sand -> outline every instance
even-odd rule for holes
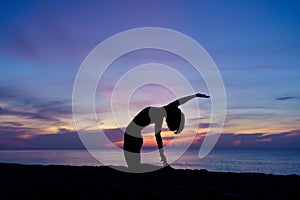
[[[258,173],[240,173],[210,172],[206,170],[182,170],[169,167],[157,171],[146,173],[139,173],[135,174],[118,171],[106,166],[99,167],[85,166],[33,165],[10,164],[0,163],[0,199],[96,199],[166,199],[270,199],[298,199],[300,196],[300,175],[270,175]]]

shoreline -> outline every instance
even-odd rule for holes
[[[22,199],[26,198],[39,199],[47,197],[60,199],[65,198],[87,199],[112,198],[122,197],[124,199],[141,198],[145,199],[162,198],[175,199],[190,198],[194,198],[210,199],[214,198],[237,199],[298,199],[300,195],[300,175],[278,175],[258,173],[215,172],[211,172],[206,170],[178,169],[167,167],[156,171],[144,173],[129,173],[118,171],[107,166],[80,166],[58,165],[33,165],[4,163],[0,163],[0,199]]]

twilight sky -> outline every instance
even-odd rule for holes
[[[177,30],[189,36],[202,45],[214,60],[223,78],[227,97],[227,116],[222,135],[218,143],[219,147],[300,148],[300,9],[300,1],[153,1],[20,1],[8,0],[0,2],[0,149],[45,148],[80,148],[81,144],[77,137],[72,115],[72,90],[77,71],[85,58],[92,49],[102,41],[115,34],[129,29],[141,27],[162,27]],[[99,84],[96,95],[99,124],[111,140],[120,145],[122,141],[122,132],[117,128],[124,128],[131,118],[123,118],[117,126],[107,112],[107,102],[117,81],[125,72],[138,65],[153,62],[161,63],[173,67],[186,77],[197,92],[208,92],[205,84],[184,61],[169,53],[152,50],[145,50],[130,53],[116,60],[109,69]],[[155,84],[142,86],[133,95],[129,101],[130,117],[134,116],[142,107],[150,105],[165,105],[176,97],[167,89]],[[199,126],[198,134],[193,144],[198,148],[208,126],[210,111],[210,99],[194,100],[188,105],[182,107],[187,119],[186,133],[193,131],[192,126]],[[145,130],[146,145],[153,145],[152,128]],[[121,97],[117,103],[121,112],[127,112]],[[184,134],[178,142],[194,139]],[[200,111],[190,115],[197,103],[200,107]],[[166,142],[173,137],[166,130],[165,137]],[[174,82],[174,87],[184,90],[183,86]],[[90,127],[91,132],[96,131],[97,127]],[[150,76],[146,71],[143,76]],[[82,113],[83,120],[88,120]],[[195,119],[200,119],[199,125]]]

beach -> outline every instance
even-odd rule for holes
[[[0,163],[0,199],[40,199],[45,198],[66,199],[110,199],[114,198],[131,199],[152,199],[157,198],[180,199],[186,198],[191,199],[297,199],[300,195],[300,175],[277,175],[258,173],[213,172],[204,170],[175,169],[168,167],[156,171],[145,173],[128,173],[119,171],[106,166],[78,166],[56,165],[34,165],[14,164]]]

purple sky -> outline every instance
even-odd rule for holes
[[[84,59],[95,46],[110,36],[129,29],[148,26],[170,28],[181,32],[191,37],[202,45],[212,57],[222,74],[227,96],[227,115],[223,134],[218,144],[221,147],[245,147],[300,148],[300,102],[300,58],[300,3],[295,1],[148,1],[8,1],[0,1],[0,63],[1,67],[0,80],[0,149],[25,148],[79,148],[81,145],[77,138],[72,116],[72,90],[77,71]],[[199,85],[199,92],[206,91],[206,87],[182,61],[170,54],[156,51],[142,51],[126,55],[115,62],[105,76],[99,86],[97,110],[101,120],[100,124],[112,140],[116,142],[121,141],[123,135],[114,129],[124,127],[130,119],[125,119],[121,127],[117,127],[106,114],[105,105],[100,99],[109,96],[113,86],[123,72],[137,65],[152,62],[164,63],[180,70],[191,81],[192,85]],[[163,88],[153,85],[147,85],[132,96],[130,107],[132,117],[142,106],[162,104],[174,100],[174,96]],[[198,102],[201,109],[201,123],[206,124],[209,116],[209,101],[194,101],[191,105],[182,109],[188,112]],[[187,114],[188,123],[186,130],[193,124],[193,116]],[[163,92],[158,101],[152,96]],[[206,130],[204,125],[199,134],[199,139]]]

